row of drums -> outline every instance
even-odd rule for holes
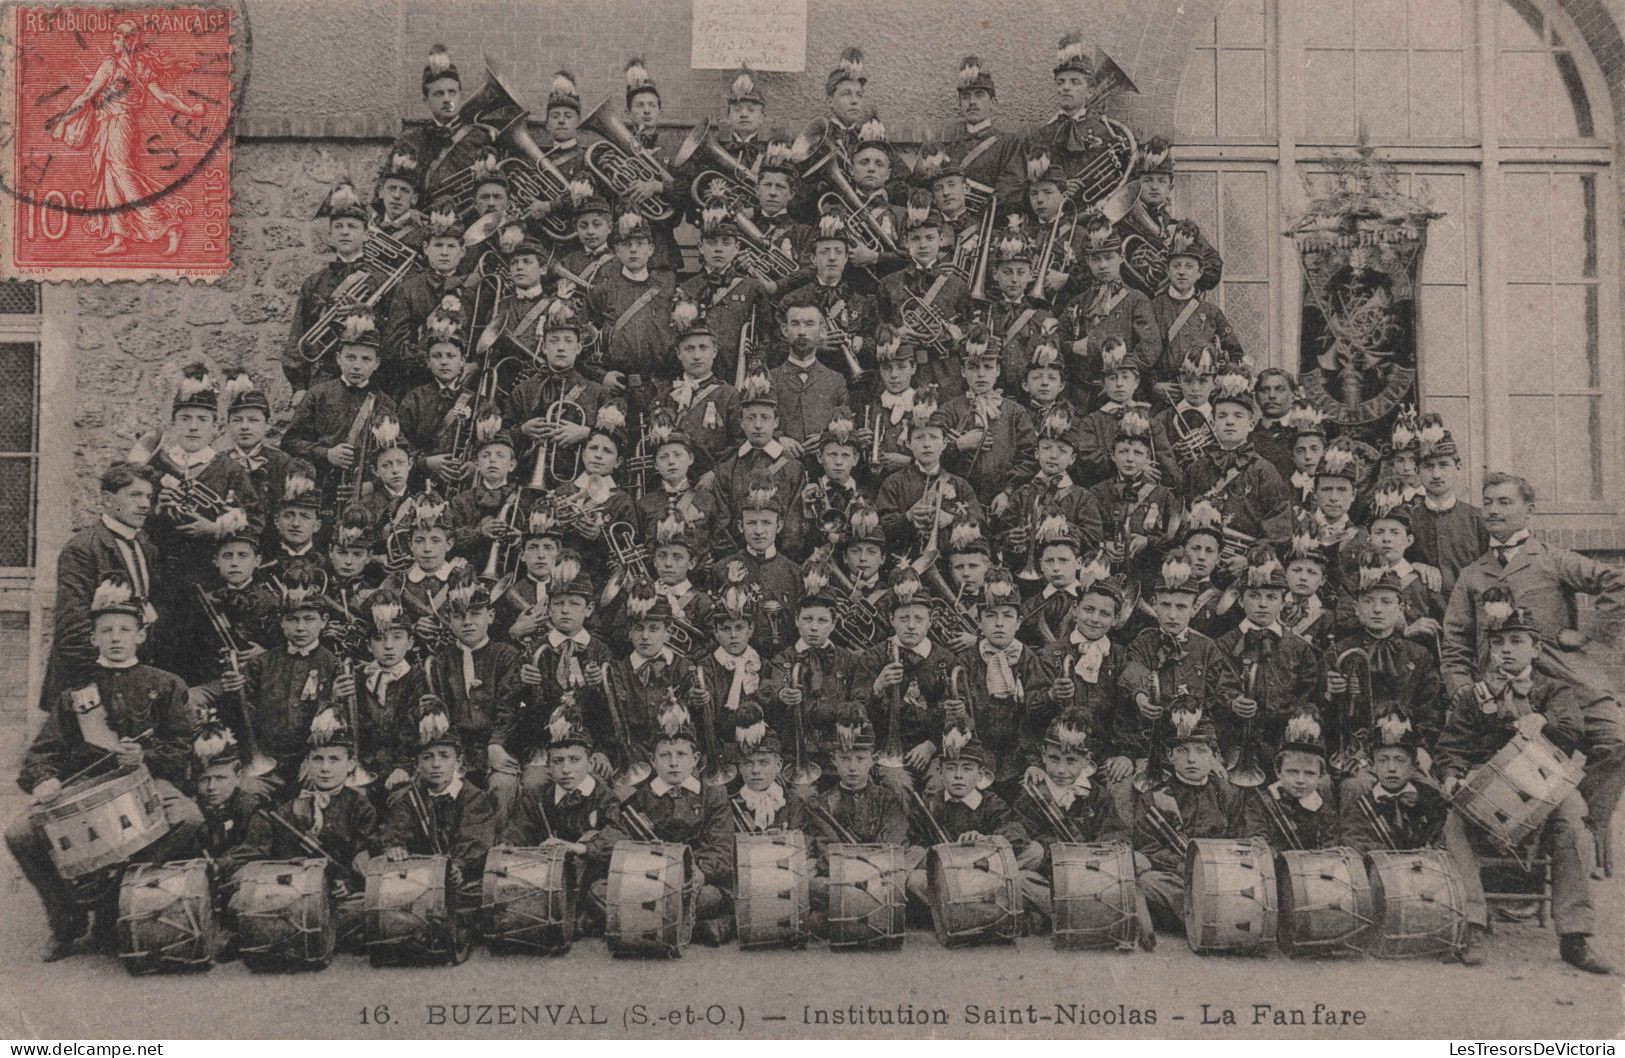
[[[1184,913],[1188,945],[1196,952],[1253,951],[1277,946],[1294,957],[1356,951],[1382,957],[1431,956],[1457,951],[1466,935],[1465,891],[1451,859],[1438,850],[1356,852],[1349,848],[1274,853],[1264,841],[1205,839],[1191,843]],[[240,868],[226,909],[245,965],[255,971],[319,969],[330,963],[338,941],[338,920],[321,860],[256,861]],[[459,915],[445,857],[423,856],[392,863],[378,856],[368,863],[360,925],[372,963],[458,963],[467,957],[473,940],[468,913]],[[219,934],[206,860],[131,866],[122,882],[118,904],[121,959],[135,973],[205,968],[213,963]],[[563,953],[575,940],[579,883],[578,865],[559,844],[536,847],[497,846],[488,854],[478,915],[479,931],[494,952]],[[678,957],[688,945],[696,919],[693,856],[685,844],[622,841],[611,856],[604,929],[610,953],[619,956]],[[1019,874],[1008,842],[997,839],[933,846],[925,862],[933,930],[944,947],[1016,940],[1023,912]],[[1053,845],[1053,939],[1056,949],[1131,949],[1139,933],[1139,894],[1131,848],[1116,843]],[[814,936],[811,903],[812,862],[803,833],[772,832],[738,836],[735,914],[741,948],[802,947]],[[907,862],[899,845],[839,844],[828,846],[828,907],[822,934],[835,949],[897,949],[905,940]]]

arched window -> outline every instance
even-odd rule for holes
[[[1226,274],[1218,296],[1257,361],[1296,368],[1298,295],[1296,253],[1279,234],[1285,218],[1300,208],[1328,150],[1352,147],[1363,134],[1405,174],[1406,190],[1426,197],[1447,216],[1430,226],[1420,294],[1423,401],[1446,416],[1460,440],[1474,489],[1486,468],[1510,468],[1533,481],[1549,528],[1616,527],[1623,500],[1619,402],[1624,374],[1619,337],[1618,207],[1612,113],[1600,70],[1557,0],[1227,0],[1192,43],[1176,105],[1177,209],[1197,220],[1226,255]]]

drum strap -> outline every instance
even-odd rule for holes
[[[1186,302],[1181,311],[1170,326],[1167,338],[1170,342],[1176,338],[1201,304],[1200,300],[1193,294]]]

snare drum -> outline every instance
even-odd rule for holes
[[[1277,871],[1280,904],[1279,947],[1290,956],[1315,955],[1359,950],[1359,941],[1375,920],[1373,895],[1361,856],[1352,848],[1342,847],[1320,850],[1282,852]]]
[[[157,864],[137,864],[127,869],[119,889],[117,929],[120,959],[131,974],[207,969],[213,964],[217,942],[208,860],[199,859]]]
[[[1017,935],[1022,907],[1015,856],[1007,840],[998,836],[971,844],[945,843],[930,848],[926,862],[929,904],[934,929],[940,942],[946,947],[995,941],[1013,943]]]
[[[1381,958],[1454,955],[1463,945],[1468,925],[1465,888],[1455,864],[1446,851],[1425,849],[1405,851],[1374,850],[1366,855],[1374,901],[1376,922],[1364,947],[1368,954]]]
[[[1277,896],[1273,853],[1261,837],[1249,840],[1199,839],[1193,841],[1188,855],[1184,915],[1188,945],[1194,952],[1241,951],[1261,948],[1275,943],[1277,927]]]
[[[1054,945],[1057,950],[1113,949],[1133,950],[1139,934],[1138,908],[1139,892],[1131,847],[1123,843],[1078,844],[1060,843],[1051,846]]]
[[[827,927],[829,948],[895,949],[902,946],[905,936],[906,892],[907,867],[903,847],[893,844],[854,844],[836,843],[828,846],[828,902]]]
[[[569,951],[575,933],[577,891],[575,873],[564,844],[553,844],[536,847],[495,846],[488,853],[482,887],[481,913],[486,940],[492,952],[529,951],[544,954],[560,954]]]
[[[1520,731],[1459,788],[1452,799],[1452,806],[1484,831],[1499,848],[1510,853],[1521,849],[1563,800],[1576,790],[1583,776],[1583,764],[1578,764],[1541,735],[1531,737]]]
[[[418,856],[391,863],[382,855],[369,859],[365,874],[365,936],[370,960],[374,966],[405,963],[455,964],[463,962],[470,952],[471,940],[457,919],[454,891],[450,883],[450,861],[443,855]]]
[[[734,906],[740,948],[778,946],[803,947],[809,938],[811,870],[805,835],[799,831],[736,835],[736,876],[738,896]]]
[[[691,939],[697,908],[697,888],[690,883],[696,873],[692,853],[685,844],[621,841],[616,844],[609,864],[606,903],[606,938],[611,955],[680,957]]]
[[[46,840],[51,860],[62,878],[70,881],[104,868],[119,865],[165,836],[169,830],[152,777],[143,764],[121,768],[113,774],[70,784],[51,803],[37,808],[31,816],[33,824]]]
[[[324,860],[316,859],[247,862],[233,877],[236,888],[229,903],[238,938],[238,951],[245,966],[252,971],[323,969],[330,964],[336,947],[337,929]]]

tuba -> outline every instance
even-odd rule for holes
[[[699,173],[690,183],[690,194],[694,202],[701,205],[717,203],[736,214],[751,209],[756,203],[757,175],[753,170],[723,148],[712,133],[712,120],[706,117],[690,134],[674,158],[674,167],[681,168],[693,157],[703,154],[712,165]]]
[[[493,142],[507,142],[507,137],[515,131],[523,132],[529,112],[517,93],[491,66],[487,60],[485,82],[479,90],[464,101],[459,110],[459,125],[466,127],[480,125],[490,130]],[[479,177],[472,169],[466,168],[453,174],[428,191],[430,200],[449,198],[455,202],[460,213],[471,209]]]
[[[547,156],[531,135],[524,123],[517,123],[504,134],[503,142],[525,156],[505,159],[498,166],[509,179],[513,192],[513,205],[520,214],[532,201],[569,202],[569,179]],[[570,242],[576,238],[575,225],[569,211],[555,208],[539,221],[539,226],[546,236],[556,242]]]
[[[580,128],[598,134],[603,139],[585,150],[584,164],[595,178],[618,198],[626,197],[635,183],[647,181],[666,183],[673,181],[672,174],[654,154],[640,144],[636,135],[623,121],[608,110],[612,97],[608,97],[581,121]],[[665,221],[674,216],[674,208],[662,198],[651,198],[640,204],[639,211],[648,221]]]
[[[872,211],[877,191],[866,198],[859,193],[839,166],[832,166],[829,171],[828,180],[833,190],[824,193],[818,200],[818,211],[820,215],[832,213],[841,217],[853,239],[861,245],[877,253],[901,253],[895,235],[888,226],[882,225]]]
[[[338,320],[345,311],[359,304],[375,309],[418,263],[418,251],[380,229],[370,233],[363,247],[359,268],[341,281],[329,297],[322,313],[300,337],[298,346],[307,363],[315,363],[336,355],[339,344]]]
[[[795,260],[773,246],[765,234],[757,227],[744,210],[738,210],[734,215],[740,234],[740,262],[745,271],[762,282],[776,284],[795,274],[799,268]]]
[[[1101,116],[1108,137],[1090,150],[1076,174],[1068,179],[1068,197],[1082,207],[1101,204],[1127,183],[1138,155],[1138,144],[1131,128],[1116,119]],[[1085,105],[1088,110],[1094,110],[1112,96],[1121,92],[1138,93],[1137,87],[1122,69],[1100,49],[1096,47],[1093,59],[1095,74],[1091,94]]]
[[[1139,185],[1138,181],[1126,184],[1103,205],[1103,210],[1117,225],[1122,242],[1123,274],[1125,281],[1153,296],[1161,292],[1167,285],[1168,251],[1159,226],[1139,199]]]

